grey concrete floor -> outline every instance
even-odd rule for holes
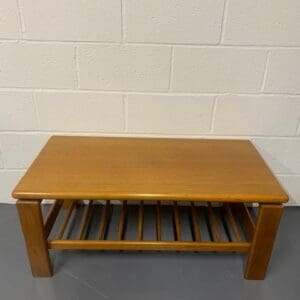
[[[283,217],[270,264],[267,276],[264,281],[248,281],[243,278],[243,272],[246,256],[241,254],[203,253],[118,252],[54,251],[51,254],[55,274],[53,278],[39,279],[32,278],[29,268],[20,227],[14,205],[0,204],[0,300],[20,299],[29,300],[40,299],[46,300],[59,299],[94,299],[131,300],[138,299],[149,300],[160,299],[169,300],[228,299],[233,300],[260,299],[285,300],[300,299],[300,208],[286,208]]]

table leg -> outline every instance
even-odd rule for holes
[[[281,216],[283,209],[283,204],[261,204],[255,230],[249,255],[246,269],[245,274],[246,279],[260,280],[264,279],[267,269],[277,231],[280,221]]]
[[[53,275],[52,271],[52,267],[49,255],[45,233],[42,215],[41,211],[40,200],[17,200],[17,208],[22,229],[24,237],[32,273],[33,277],[49,277]]]

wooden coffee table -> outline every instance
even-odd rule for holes
[[[13,191],[13,197],[17,199],[17,207],[33,276],[38,277],[52,276],[52,268],[48,249],[127,250],[221,251],[234,252],[249,252],[245,278],[250,279],[264,279],[283,208],[282,203],[288,201],[288,197],[254,147],[249,141],[243,140],[166,139],[152,138],[74,137],[52,136],[46,145]],[[151,240],[144,238],[144,211],[149,207],[148,203],[155,206],[153,225],[157,237]],[[164,240],[163,212],[167,204],[171,210],[174,229],[174,240]],[[116,205],[113,200],[121,200],[121,209],[115,238],[108,238],[107,232],[111,222],[111,216]],[[126,225],[132,203],[136,208],[136,236],[128,240],[126,236]],[[52,199],[53,203],[47,214],[43,217],[41,202],[45,199]],[[89,232],[91,219],[98,219],[98,232],[91,238]],[[183,226],[187,226],[191,233],[192,239],[185,240],[182,234]],[[249,206],[253,203],[259,203],[258,217]],[[188,213],[188,224],[180,221],[183,210]],[[209,233],[209,238],[204,238],[204,230]],[[82,200],[88,200],[88,205],[82,205]],[[101,205],[96,200],[103,200]],[[203,228],[203,217],[206,223]],[[74,226],[74,221],[80,225]],[[80,209],[83,213],[78,215]]]

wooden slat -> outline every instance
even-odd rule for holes
[[[80,240],[83,239],[86,227],[87,226],[90,213],[92,204],[92,202],[93,201],[89,200],[88,205],[86,205],[84,212],[84,214],[81,223],[79,232],[77,238],[78,239]]]
[[[138,240],[142,240],[143,238],[143,234],[144,218],[144,205],[143,201],[140,201],[139,209],[138,214]]]
[[[181,241],[181,232],[180,219],[180,215],[179,213],[177,201],[174,201],[173,204],[174,223],[175,235],[175,240],[180,241]]]
[[[192,229],[195,241],[200,242],[201,240],[201,234],[199,226],[198,217],[197,212],[195,207],[194,202],[191,202],[191,217]]]
[[[238,217],[239,221],[242,225],[245,232],[249,240],[252,240],[254,235],[255,229],[255,224],[249,211],[247,207],[244,203],[240,203],[236,204],[231,204],[231,206],[236,213]]]
[[[224,207],[228,222],[230,225],[232,229],[236,240],[239,242],[241,241],[241,237],[236,223],[231,209],[229,205],[230,204],[225,203],[224,206]]]
[[[65,217],[62,225],[57,236],[57,239],[61,239],[62,238],[69,221],[70,218],[73,210],[75,206],[76,202],[77,201],[72,201],[72,202],[67,211],[67,213]]]
[[[101,240],[105,239],[105,237],[108,227],[112,213],[112,207],[109,200],[107,200],[106,203],[106,205],[104,206],[102,214],[100,223],[98,239]]]
[[[63,203],[63,201],[59,200],[55,200],[51,206],[44,221],[45,234],[46,238],[48,237],[55,222],[61,208]]]
[[[96,250],[158,250],[165,251],[163,250],[172,251],[214,251],[241,252],[245,252],[249,251],[251,244],[246,242],[238,243],[240,242],[234,242],[230,243],[226,242],[204,242],[170,241],[122,241],[111,241],[87,240],[83,241],[79,240],[50,240],[48,243],[48,247],[51,249],[73,249]]]
[[[122,240],[124,236],[125,227],[126,223],[127,209],[127,202],[125,199],[122,204],[121,214],[120,217],[118,233],[118,240]]]
[[[62,209],[63,207],[63,209],[67,209],[71,206],[73,201],[68,200],[64,200],[66,201],[63,201]],[[83,201],[81,200],[76,200],[76,206],[77,206],[83,203]]]
[[[208,210],[209,216],[211,227],[213,231],[214,237],[216,242],[220,242],[221,240],[221,236],[219,226],[217,222],[217,218],[215,214],[214,209],[212,207],[210,202],[208,202]]]
[[[160,201],[157,201],[156,206],[156,237],[158,241],[161,241],[162,237],[162,231],[161,220],[161,216]]]

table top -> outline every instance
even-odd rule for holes
[[[72,136],[52,136],[14,190],[13,197],[19,199],[88,199],[133,200],[166,200],[195,201],[250,202],[275,203],[288,201],[288,197],[250,141],[244,140],[179,139],[151,138],[86,137]]]

